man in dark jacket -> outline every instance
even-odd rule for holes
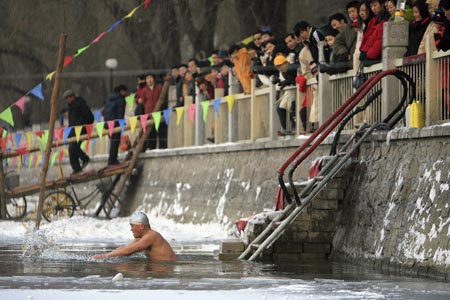
[[[67,101],[68,105],[68,117],[69,127],[72,127],[89,124],[93,123],[94,117],[91,111],[86,102],[82,97],[76,96],[72,90],[68,90],[63,93],[63,98]],[[84,167],[89,163],[90,159],[88,155],[80,149],[81,142],[74,141],[69,144],[69,157],[71,166],[73,170],[72,176],[73,175],[81,172]],[[73,127],[68,137],[75,137],[75,130]],[[86,129],[83,127],[81,134],[86,134]],[[80,159],[83,162],[80,166]]]
[[[114,125],[115,127],[119,126],[118,120],[124,118],[126,105],[125,98],[128,94],[128,88],[124,85],[120,85],[114,88],[114,92],[107,100],[104,107],[103,113],[103,117],[105,122],[114,120],[116,121]],[[110,138],[110,147],[109,152],[108,165],[115,165],[120,163],[117,158],[118,156],[118,151],[121,135],[120,131],[112,134]]]

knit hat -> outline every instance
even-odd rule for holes
[[[70,89],[68,90],[67,90],[64,92],[62,97],[64,98],[62,99],[65,99],[70,96],[75,96],[74,92]]]
[[[287,63],[287,61],[286,57],[282,55],[277,55],[279,56],[276,56],[274,60],[274,64],[276,67],[281,65],[285,63]]]

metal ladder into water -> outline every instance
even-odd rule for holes
[[[364,141],[377,129],[389,129],[394,127],[404,116],[406,108],[405,103],[409,91],[409,104],[415,99],[415,84],[407,74],[399,70],[392,69],[380,72],[369,79],[346,101],[303,143],[282,166],[278,172],[280,184],[288,204],[254,240],[250,243],[238,259],[246,259],[250,253],[254,251],[248,259],[250,261],[257,259],[263,251],[273,245],[303,210],[325,187],[329,181],[342,169]],[[403,97],[395,109],[381,122],[363,126],[349,138],[340,150],[336,152],[336,146],[341,132],[348,121],[356,114],[364,110],[381,94],[381,90],[374,92],[361,107],[357,107],[358,104],[382,78],[391,74],[399,79],[403,88]],[[338,128],[333,144],[331,152],[333,156],[314,178],[310,179],[305,187],[298,194],[292,178],[294,171],[337,126]],[[284,170],[297,158],[289,173],[289,182],[295,201],[292,201],[283,179]],[[301,154],[300,158],[296,157]]]

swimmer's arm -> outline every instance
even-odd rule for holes
[[[143,250],[149,247],[153,244],[153,239],[151,236],[147,236],[140,239],[136,239],[128,244],[124,246],[122,246],[110,252],[105,254],[101,254],[92,256],[92,258],[97,259],[103,259],[112,257],[123,256],[128,256],[135,253]]]

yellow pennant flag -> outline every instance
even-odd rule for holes
[[[50,80],[51,81],[56,73],[56,71],[54,71],[52,72],[48,74],[47,73],[46,80]]]
[[[28,148],[29,150],[32,146],[33,136],[33,132],[27,132],[25,133],[28,145]]]
[[[231,113],[233,109],[235,101],[235,95],[228,95],[230,96],[226,96],[226,97],[228,104],[229,112]]]
[[[79,126],[75,126],[75,130],[76,138],[77,142],[79,142],[80,137],[82,129],[83,129],[83,126],[81,125]]]
[[[99,138],[102,139],[103,135],[104,122],[100,122],[96,123],[96,129],[98,133]]]
[[[36,160],[35,164],[35,168],[37,168],[40,163],[42,159],[42,153],[39,153]]]
[[[122,19],[131,18],[138,9],[140,6],[136,7],[129,13],[129,14],[122,18]]]
[[[180,123],[183,115],[184,109],[184,107],[178,107],[176,108],[177,120],[177,127]]]
[[[253,36],[250,36],[244,39],[239,43],[241,43],[245,45],[246,45],[253,41]]]
[[[137,121],[138,123],[137,118],[139,117],[135,116],[131,116],[133,117],[129,117],[130,130],[133,135],[135,132],[135,130],[137,126]]]

